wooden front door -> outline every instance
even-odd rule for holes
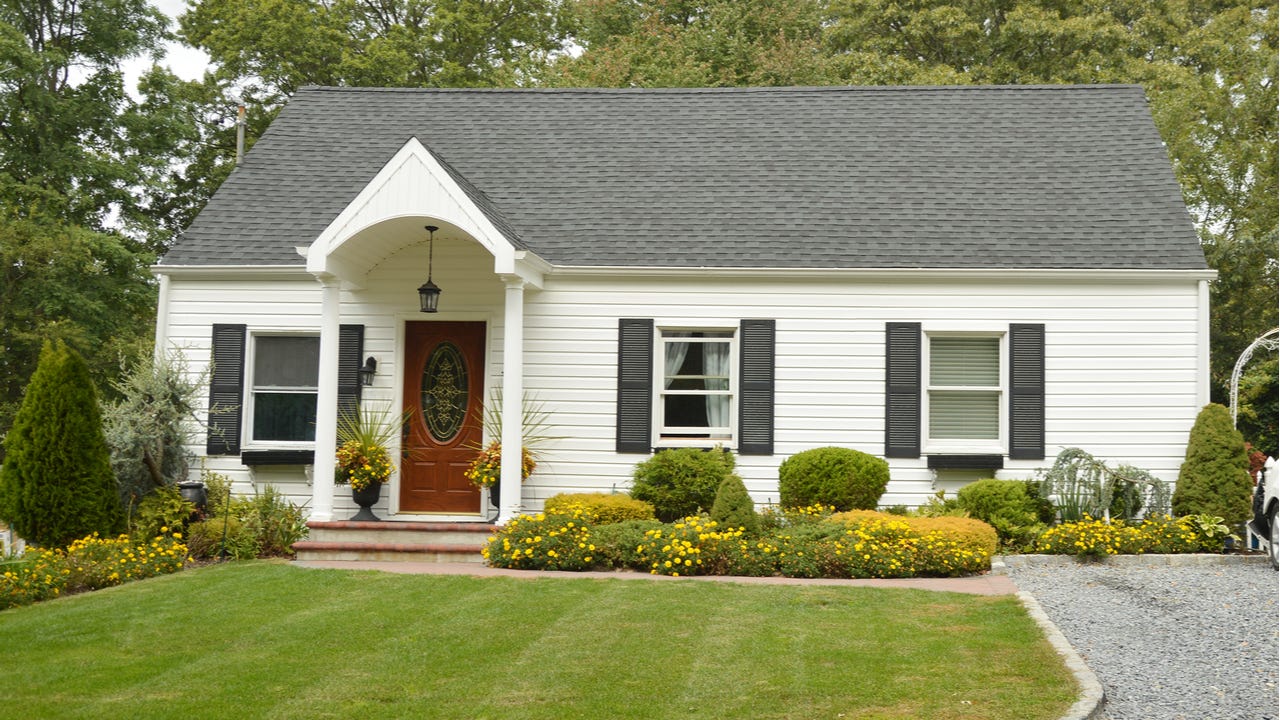
[[[401,512],[478,513],[480,509],[480,492],[464,475],[482,440],[484,346],[486,325],[482,322],[417,322],[407,322],[405,351],[404,408],[413,410],[405,429],[400,480],[400,508]]]

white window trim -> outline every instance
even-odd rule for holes
[[[1008,436],[1008,394],[1009,390],[1008,345],[1008,332],[1006,326],[998,331],[968,331],[924,329],[924,338],[921,356],[921,377],[923,388],[923,401],[921,405],[921,426],[924,454],[1007,454]],[[930,384],[930,366],[932,354],[932,339],[945,337],[998,338],[999,383],[997,401],[998,434],[996,439],[934,439],[929,436],[931,403],[932,393],[936,390],[956,389],[949,386],[934,386]]]
[[[252,437],[256,410],[255,404],[256,396],[259,389],[256,385],[254,376],[255,360],[259,339],[275,337],[319,337],[319,332],[302,330],[253,330],[248,333],[244,359],[244,395],[241,420],[241,450],[310,450],[314,448],[314,441],[278,441],[256,440]],[[277,389],[276,392],[318,393],[318,387],[308,391],[297,389]]]
[[[657,448],[678,447],[704,447],[719,445],[736,450],[738,441],[739,363],[739,333],[737,325],[683,325],[659,324],[655,322],[653,388],[652,396],[653,446]],[[670,338],[675,341],[714,342],[728,341],[730,347],[729,358],[729,384],[728,437],[684,438],[663,436],[664,432],[678,432],[679,428],[667,428],[663,423],[664,396],[671,393],[665,389],[665,375],[666,341],[663,332],[703,332],[726,333],[729,337],[719,338]],[[697,395],[706,395],[703,391]]]

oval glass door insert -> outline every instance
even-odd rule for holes
[[[464,422],[469,400],[469,385],[466,365],[459,347],[449,342],[442,342],[433,349],[424,365],[421,387],[421,408],[424,422],[433,440],[441,444],[448,443],[458,435]]]

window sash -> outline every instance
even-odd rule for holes
[[[928,352],[927,419],[928,442],[936,447],[940,441],[943,445],[969,441],[979,441],[985,444],[997,444],[1001,441],[1003,426],[1003,369],[1001,351],[1002,341],[1000,336],[944,336],[929,336]]]
[[[674,442],[708,439],[729,442],[734,436],[736,395],[734,391],[737,345],[735,333],[730,330],[658,330],[660,351],[655,354],[659,366],[655,375],[656,422],[659,441]],[[702,364],[699,372],[691,371],[689,354],[695,351]],[[720,368],[708,368],[708,362],[715,362]],[[710,356],[709,351],[723,353],[718,357]],[[701,415],[703,423],[692,422]]]
[[[248,403],[249,420],[246,424],[249,434],[248,442],[253,444],[290,445],[314,442],[318,395],[319,337],[314,335],[258,335],[253,338],[253,355]]]

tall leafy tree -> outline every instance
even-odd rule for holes
[[[23,538],[43,547],[59,547],[94,532],[109,534],[123,530],[124,519],[102,427],[97,395],[84,360],[64,343],[45,343],[37,368],[14,425],[5,442],[7,451],[0,475],[0,516]]]
[[[113,0],[109,2],[81,2],[77,0],[0,0],[0,144],[0,198],[12,211],[23,215],[49,217],[99,231],[118,223],[146,227],[147,186],[169,163],[162,117],[126,92],[121,64],[124,60],[156,54],[166,31],[166,18],[144,0]]]
[[[110,390],[110,382],[119,372],[120,355],[148,344],[155,294],[145,268],[167,241],[166,219],[176,187],[172,165],[175,145],[194,140],[194,125],[171,99],[184,85],[164,70],[153,69],[133,93],[125,85],[123,64],[130,59],[158,56],[168,20],[144,0],[0,0],[0,279],[0,437],[8,429],[44,339],[60,339],[84,355],[100,390]]]
[[[0,212],[0,435],[9,428],[45,341],[59,340],[88,358],[89,371],[99,388],[107,388],[119,372],[122,357],[137,356],[150,343],[155,296],[146,268],[153,256],[139,251],[117,233],[101,232],[46,217],[23,217],[17,211]]]

